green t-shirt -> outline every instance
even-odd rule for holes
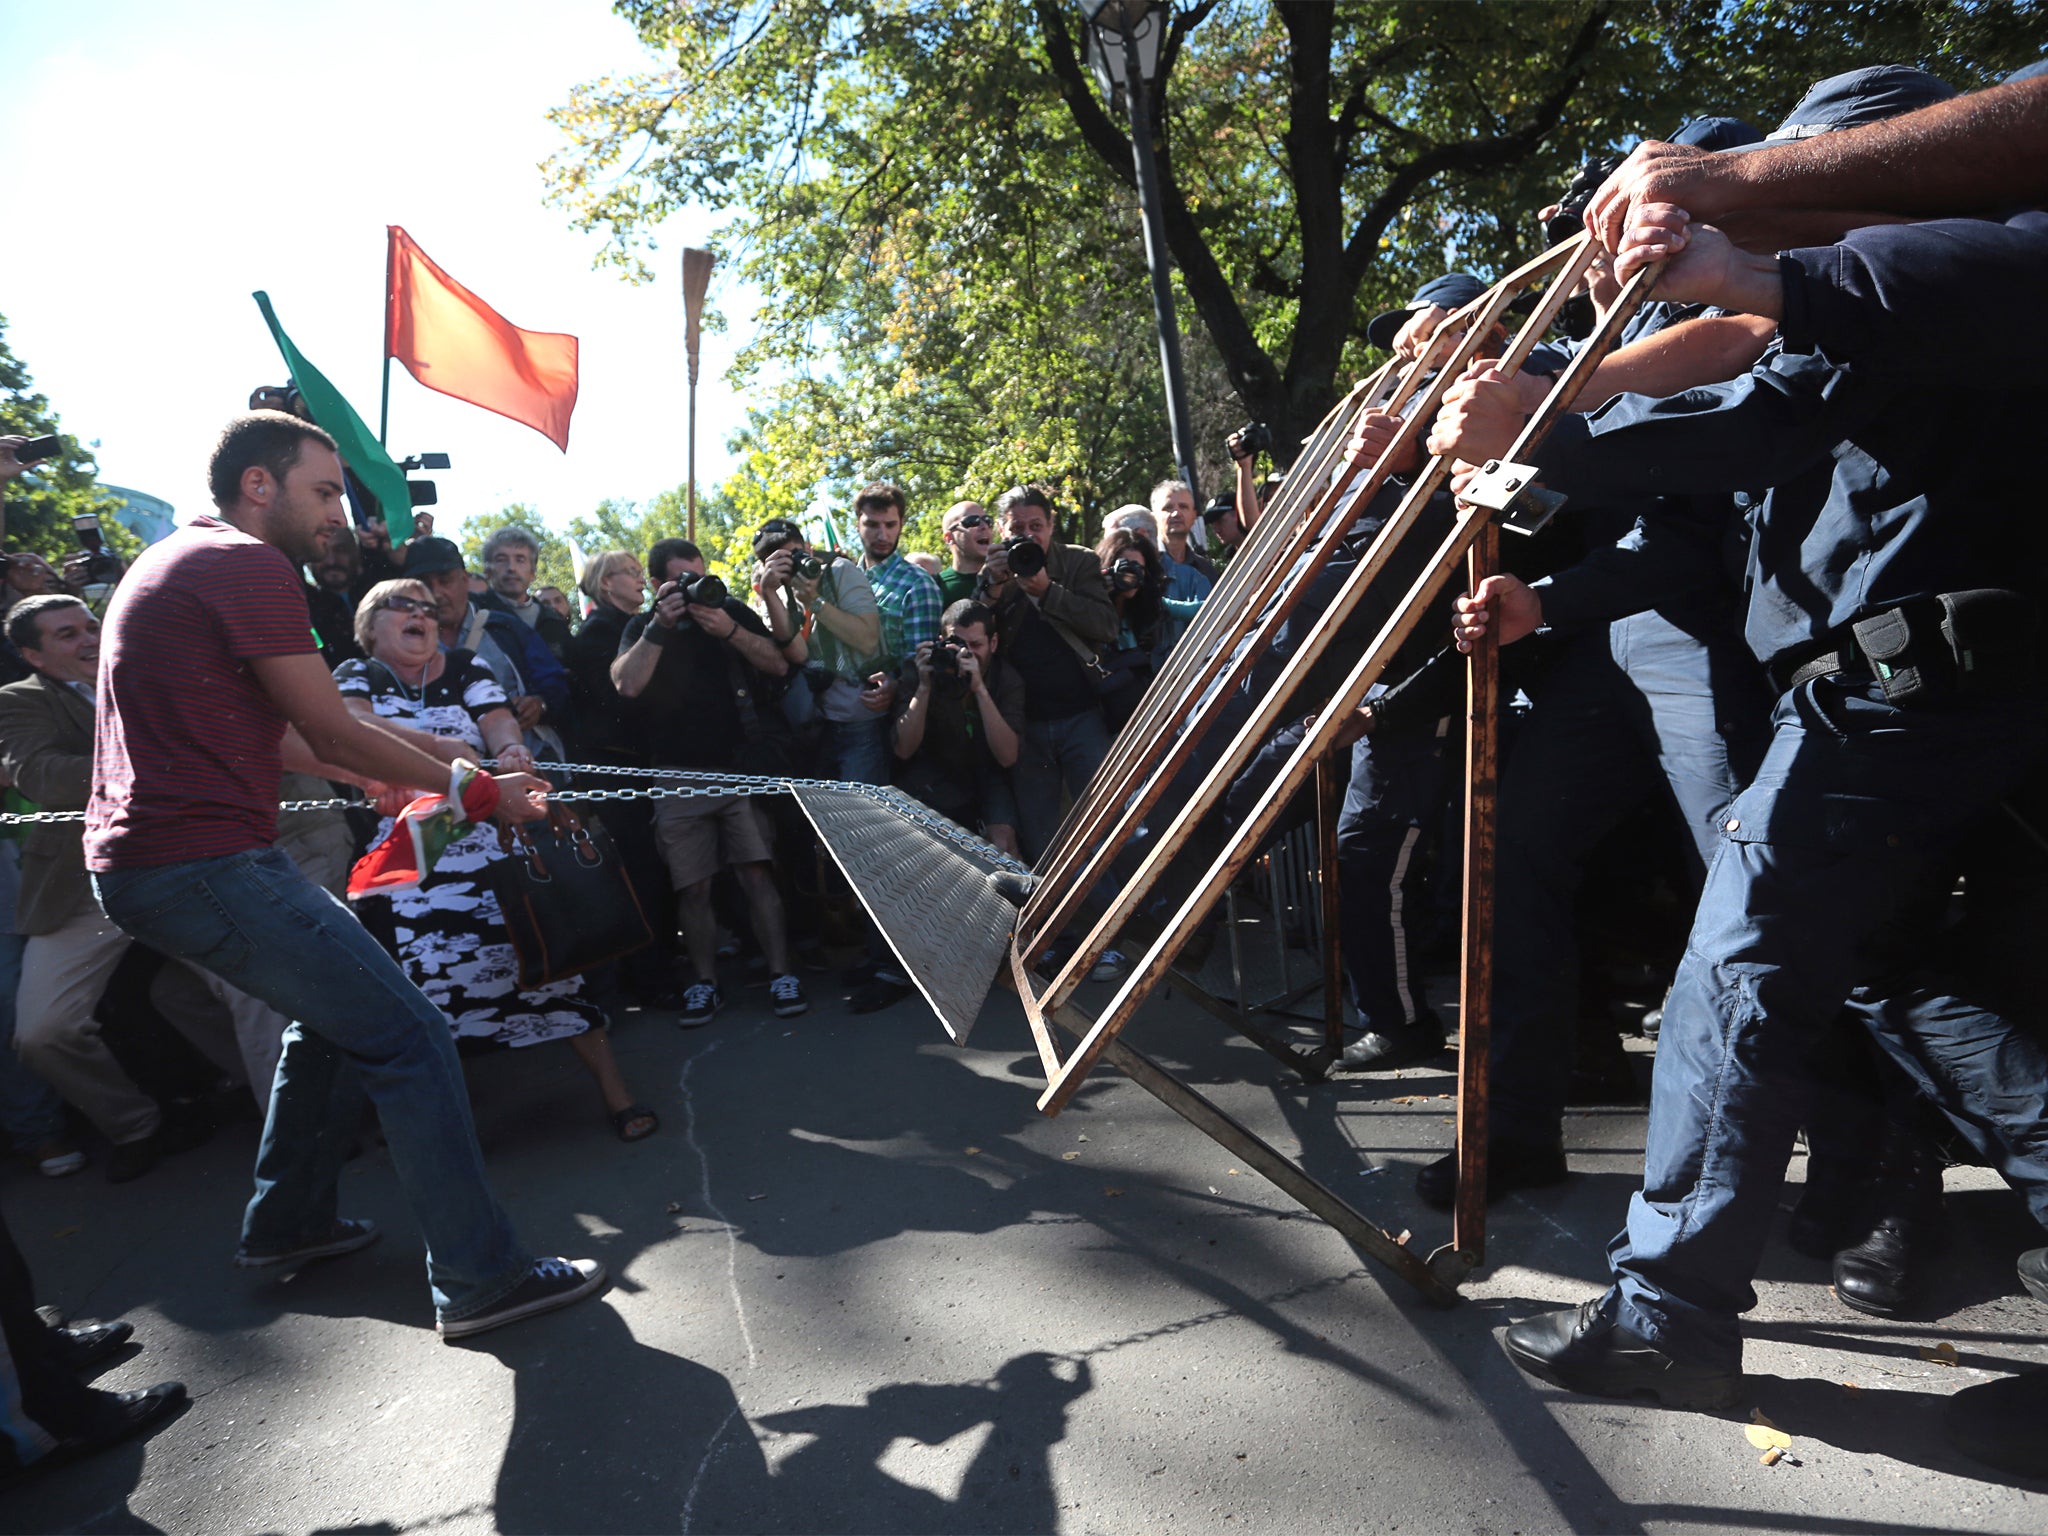
[[[964,573],[948,565],[938,573],[936,579],[940,588],[944,606],[949,607],[959,600],[972,597],[979,582],[978,574]]]

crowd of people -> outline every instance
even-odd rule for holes
[[[1578,958],[1590,869],[1609,834],[1662,819],[1690,932],[1658,1013],[1646,1167],[1601,1298],[1509,1329],[1507,1349],[1526,1370],[1574,1390],[1722,1407],[1741,1390],[1740,1324],[1797,1135],[1811,1154],[1788,1240],[1827,1262],[1842,1303],[1887,1318],[1923,1306],[1940,1240],[1943,1161],[1966,1156],[1996,1167],[2048,1225],[2048,1042],[2026,958],[2048,833],[2037,643],[2042,577],[2031,510],[1985,442],[2023,434],[2042,404],[2008,336],[2032,337],[2048,223],[2022,206],[2048,181],[2048,81],[2024,77],[1967,98],[1921,70],[1885,66],[1821,81],[1774,132],[1705,118],[1622,164],[1591,165],[1539,219],[1546,234],[1593,224],[1605,249],[1560,327],[1513,375],[1494,366],[1503,328],[1431,413],[1362,411],[1338,472],[1386,471],[1378,496],[1355,505],[1178,786],[1209,773],[1368,554],[1429,454],[1464,466],[1423,515],[1413,549],[1450,526],[1471,466],[1501,457],[1640,266],[1670,264],[1535,461],[1572,509],[1476,590],[1439,604],[1350,722],[1338,868],[1353,1072],[1396,1070],[1444,1050],[1416,920],[1458,783],[1459,650],[1496,635],[1514,702],[1500,782],[1488,1196],[1567,1179],[1562,1123],[1588,1055]],[[943,512],[943,554],[904,551],[905,492],[879,481],[854,496],[848,549],[777,517],[752,530],[747,593],[730,590],[686,539],[593,555],[576,602],[535,582],[541,540],[516,524],[491,531],[476,569],[428,522],[395,548],[379,523],[345,517],[347,478],[325,433],[286,413],[258,410],[229,424],[211,465],[217,511],[142,556],[100,619],[52,570],[10,564],[0,755],[13,807],[86,811],[0,845],[14,919],[0,938],[0,1130],[48,1176],[77,1173],[89,1124],[114,1181],[144,1176],[245,1097],[266,1124],[238,1263],[265,1266],[350,1252],[377,1234],[333,1209],[338,1161],[364,1110],[336,1076],[357,1069],[427,1236],[439,1329],[453,1339],[592,1295],[602,1266],[527,1255],[489,1190],[461,1094],[458,1050],[565,1042],[586,1065],[621,1140],[659,1130],[609,1053],[609,1021],[632,1004],[710,1025],[757,967],[763,1008],[800,1016],[833,943],[865,956],[840,978],[856,1014],[911,992],[884,937],[846,901],[834,935],[825,864],[788,797],[708,792],[607,804],[608,831],[657,938],[616,965],[524,988],[485,872],[506,850],[489,821],[538,818],[549,785],[639,787],[648,769],[891,784],[1028,863],[1038,860],[1262,512],[1256,426],[1230,439],[1237,484],[1203,509],[1178,479],[1109,514],[1093,547],[1047,487],[1029,483]],[[1206,863],[1413,579],[1412,548],[1392,558],[1175,870]],[[443,790],[469,823],[415,889],[338,904],[348,867],[419,789]],[[1482,283],[1450,272],[1367,331],[1406,364],[1438,355]],[[166,1089],[122,1038],[138,1014],[166,1020],[211,1063],[214,1080]],[[1753,208],[1786,210],[1779,258],[1748,258],[1707,220]],[[2004,1455],[1995,1422],[2039,1401],[2040,1376],[1988,1409],[1977,1452]],[[1458,1174],[1450,1157],[1419,1170],[1420,1197],[1449,1208]],[[2021,1255],[2020,1283],[2048,1302],[2048,1246]],[[1812,210],[1884,208],[1960,216],[1920,225]],[[276,810],[355,785],[363,810]],[[121,1407],[121,1433],[174,1400],[168,1392]],[[1128,962],[1110,950],[1090,978],[1113,982]],[[195,716],[194,682],[229,707]],[[2000,135],[2033,146],[2016,169]]]

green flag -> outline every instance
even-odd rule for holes
[[[410,496],[403,472],[391,459],[366,424],[334,386],[306,360],[282,330],[266,293],[259,291],[253,295],[315,422],[335,439],[342,459],[379,505],[394,548],[413,535],[413,525]]]

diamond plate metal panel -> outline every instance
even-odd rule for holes
[[[986,858],[919,825],[868,788],[832,789],[793,784],[790,789],[910,977],[956,1044],[964,1044],[1007,952],[1017,913],[989,884],[988,876],[1003,866],[993,848]],[[919,805],[914,814],[925,819],[935,814]]]

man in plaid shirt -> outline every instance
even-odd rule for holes
[[[938,640],[944,602],[939,586],[930,575],[904,558],[898,548],[905,520],[905,495],[897,486],[879,482],[866,486],[855,499],[854,510],[858,535],[864,551],[861,561],[881,614],[883,642],[890,670],[898,669],[915,655],[919,645]]]

